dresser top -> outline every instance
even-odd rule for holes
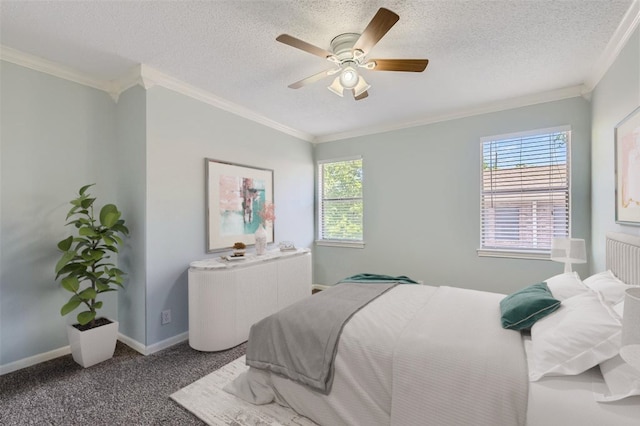
[[[310,249],[306,248],[287,251],[282,251],[278,249],[273,250],[269,250],[263,255],[257,255],[253,253],[249,253],[241,258],[230,260],[226,260],[227,256],[211,258],[190,262],[190,270],[207,270],[224,269],[247,266],[264,262],[290,257],[297,256],[310,253]]]

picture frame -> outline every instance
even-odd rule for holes
[[[231,249],[236,242],[241,242],[248,246],[256,244],[254,235],[261,221],[259,213],[265,203],[273,203],[274,197],[273,170],[207,158],[205,162],[206,174],[206,227],[207,237],[206,251],[209,253]],[[266,222],[265,227],[267,235],[267,243],[274,243],[274,223]]]
[[[618,124],[615,128],[614,135],[615,165],[615,219],[616,223],[625,225],[640,226],[640,107],[638,107]]]

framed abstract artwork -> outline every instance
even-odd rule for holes
[[[628,225],[640,226],[640,106],[615,127],[615,160],[616,188],[615,192],[616,206],[616,223]]]
[[[254,235],[261,221],[259,213],[266,203],[273,203],[273,170],[226,162],[207,158],[205,162],[206,168],[206,211],[207,233],[207,253],[229,249],[237,242],[244,242],[247,246],[255,243]],[[268,244],[274,241],[273,223],[265,223]]]

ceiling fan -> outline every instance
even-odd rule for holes
[[[287,34],[281,34],[275,39],[280,42],[323,58],[333,63],[334,67],[330,68],[291,84],[287,87],[297,89],[331,75],[339,74],[327,88],[342,98],[344,89],[351,91],[356,101],[367,97],[370,86],[358,71],[359,68],[375,71],[391,71],[420,72],[424,71],[428,63],[428,59],[367,59],[366,56],[377,43],[393,26],[400,19],[397,14],[385,8],[380,8],[362,33],[346,33],[336,36],[330,43],[331,51],[320,48]]]

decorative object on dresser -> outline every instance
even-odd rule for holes
[[[242,242],[235,242],[233,246],[233,256],[236,257],[244,256],[245,254],[246,245]]]
[[[260,224],[254,235],[255,241],[255,247],[257,255],[264,255],[266,251],[267,243],[267,234],[262,224]]]
[[[622,331],[622,346],[620,352],[620,356],[628,363],[640,371],[640,286],[627,289],[624,301],[623,326]]]
[[[640,107],[638,107],[615,127],[615,171],[616,177],[615,206],[615,217],[616,223],[640,226]]]
[[[188,274],[189,326],[189,343],[192,348],[202,351],[218,351],[233,347],[247,340],[251,325],[260,320],[291,304],[311,295],[311,253],[308,249],[286,252],[271,250],[260,256],[248,254],[240,262],[229,262],[216,258],[192,262]]]
[[[586,263],[587,259],[586,254],[586,247],[584,239],[568,238],[553,238],[550,259],[553,261],[564,263],[565,267],[563,272],[572,272],[571,263]]]
[[[255,234],[255,246],[257,255],[261,255],[265,254],[267,246],[267,234],[264,226],[272,225],[275,220],[275,207],[273,203],[264,202],[260,210],[259,214],[261,221]]]
[[[71,201],[72,206],[67,215],[68,225],[74,225],[77,230],[78,236],[70,236],[58,243],[58,247],[63,253],[55,268],[56,279],[62,277],[61,284],[63,288],[74,294],[61,309],[61,315],[67,315],[81,306],[88,308],[77,315],[78,324],[67,326],[68,336],[74,360],[85,368],[111,358],[114,352],[117,338],[118,322],[105,318],[96,318],[97,311],[104,304],[96,298],[102,293],[116,290],[122,286],[124,272],[110,262],[110,253],[117,253],[122,241],[120,235],[128,235],[128,230],[125,226],[120,212],[114,204],[107,204],[102,207],[98,219],[94,215],[94,206],[95,198],[91,197],[87,191],[93,184],[80,187],[79,196]]]
[[[227,250],[236,242],[241,242],[247,245],[254,244],[254,236],[263,220],[259,215],[264,205],[273,203],[273,170],[237,164],[211,159],[205,159],[206,171],[206,205],[207,239],[207,252]],[[272,243],[274,239],[273,223],[266,223],[266,243]]]
[[[280,251],[292,251],[297,250],[294,243],[290,241],[283,241],[278,244]]]

